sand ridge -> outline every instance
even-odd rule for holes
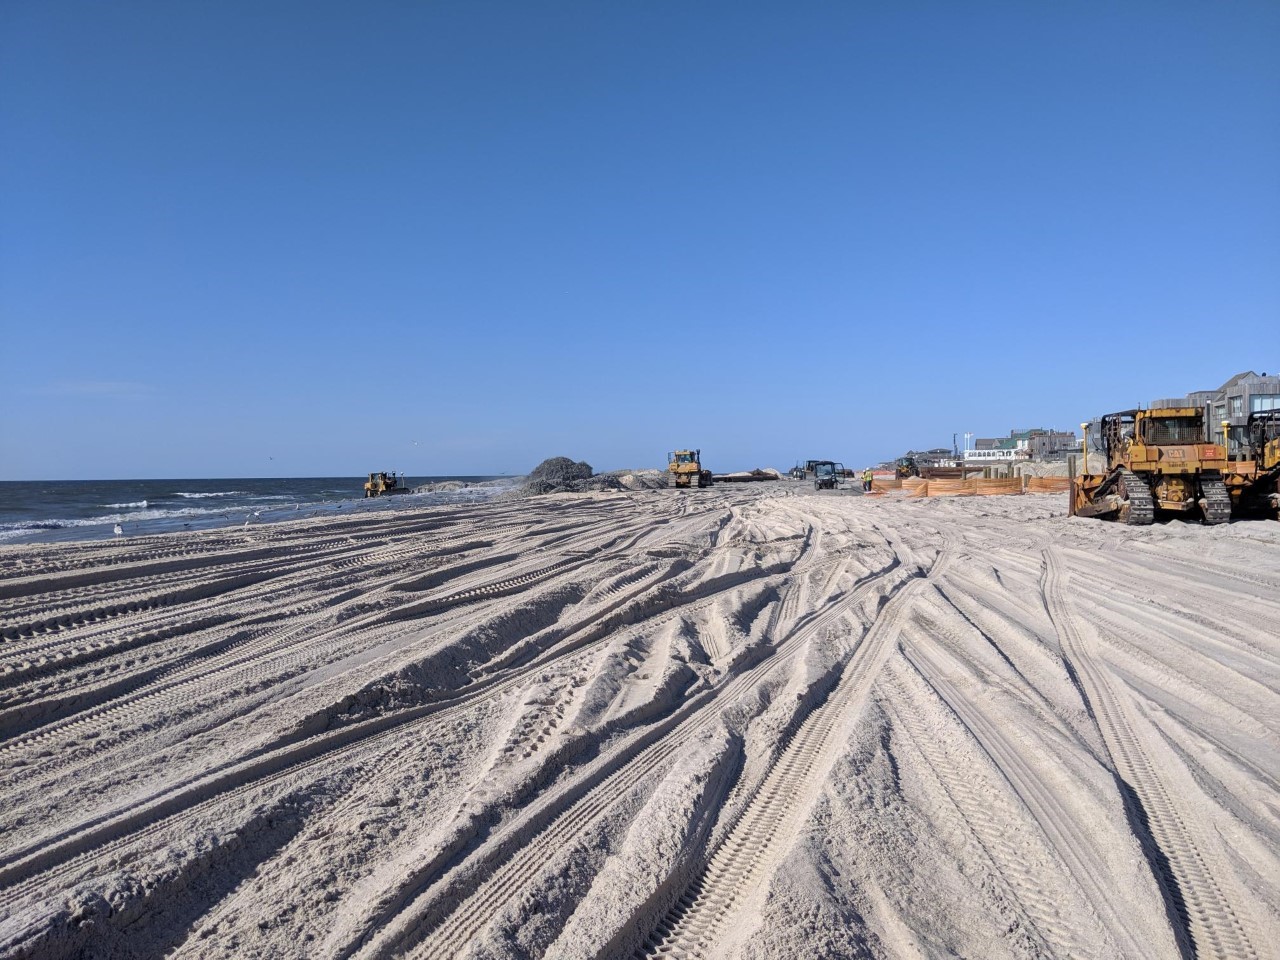
[[[96,543],[0,547],[0,954],[7,956],[386,957],[843,956],[1261,957],[1280,934],[1280,635],[1280,523],[1129,528],[1066,517],[1063,495],[928,501],[831,495],[783,482],[705,490],[586,493]]]

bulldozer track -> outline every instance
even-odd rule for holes
[[[826,701],[812,710],[783,746],[776,762],[736,819],[728,833],[714,849],[701,872],[678,898],[637,952],[637,957],[696,957],[717,940],[718,933],[740,905],[751,894],[792,837],[812,798],[811,779],[838,745],[833,733],[850,710],[861,705],[892,651],[899,627],[921,585],[943,574],[950,557],[950,544],[946,545],[926,578],[911,579],[889,599],[846,663],[839,682]]]
[[[1153,524],[1155,516],[1155,506],[1148,484],[1129,470],[1121,470],[1120,483],[1124,492],[1124,499],[1128,509],[1124,516],[1123,523],[1134,526],[1143,526]]]
[[[1057,629],[1064,654],[1069,657],[1099,726],[1126,801],[1158,850],[1153,870],[1183,926],[1182,932],[1195,957],[1257,958],[1257,953],[1247,932],[1248,919],[1237,914],[1232,905],[1239,900],[1223,890],[1218,869],[1196,825],[1196,817],[1177,803],[1133,730],[1124,705],[1093,656],[1084,632],[1080,630],[1066,594],[1067,575],[1055,548],[1044,551],[1045,569],[1043,587],[1046,605]]]
[[[1228,522],[1231,518],[1231,500],[1224,482],[1221,478],[1202,478],[1201,483],[1202,492],[1204,501],[1203,505],[1204,523],[1214,525]]]

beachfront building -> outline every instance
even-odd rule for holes
[[[1244,456],[1245,431],[1249,414],[1280,409],[1280,375],[1247,371],[1233,377],[1216,390],[1195,391],[1182,398],[1158,400],[1152,403],[1152,408],[1191,406],[1204,411],[1206,435],[1218,444],[1224,441],[1222,423],[1225,419],[1229,424],[1227,439],[1230,457]]]
[[[1079,440],[1074,432],[1062,432],[1055,429],[1033,428],[1022,430],[1012,429],[1008,437],[974,439],[971,448],[967,441],[964,456],[965,463],[978,465],[998,463],[1008,463],[1029,460],[1059,460],[1079,450]]]

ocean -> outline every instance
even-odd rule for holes
[[[364,477],[329,477],[325,478],[71,481],[0,481],[0,544],[102,539],[111,539],[118,524],[124,537],[295,519],[324,513],[401,509],[488,499],[515,486],[522,478],[464,477],[428,477],[407,479],[408,487],[456,480],[484,485],[457,490],[363,499]]]

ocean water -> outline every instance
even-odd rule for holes
[[[328,478],[159,480],[0,482],[0,544],[113,538],[118,524],[123,536],[139,536],[178,530],[265,523],[343,511],[391,510],[487,499],[515,486],[521,478],[464,477],[436,477],[408,478],[408,487],[451,480],[485,483],[462,490],[363,499],[364,477],[332,477]]]

